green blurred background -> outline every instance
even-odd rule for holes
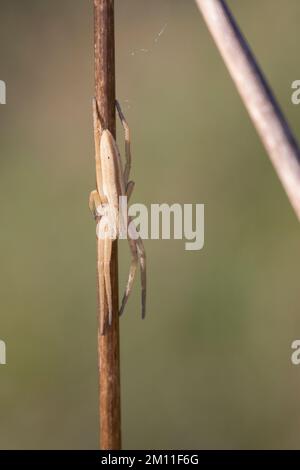
[[[131,127],[133,146],[133,175],[136,185],[133,201],[144,203],[205,203],[205,248],[199,252],[184,251],[184,241],[146,241],[149,274],[148,318],[141,322],[138,282],[121,323],[122,409],[124,449],[209,448],[300,448],[300,368],[290,365],[291,341],[300,337],[299,286],[300,227],[198,11],[192,0],[116,0],[116,42],[117,94]],[[0,222],[0,339],[6,340],[8,365],[0,367],[0,447],[12,449],[65,449],[96,448],[98,441],[96,327],[95,227],[87,206],[88,193],[95,186],[91,107],[93,92],[93,1],[75,0],[0,0],[0,78],[7,83],[7,106],[0,106]],[[296,0],[231,0],[230,5],[264,69],[296,134],[300,135],[300,108],[291,104],[291,82],[300,78],[298,55],[300,2]],[[129,255],[126,243],[122,241],[120,260],[121,291],[127,275]],[[165,24],[164,33],[155,41]],[[119,143],[123,137],[119,127]]]

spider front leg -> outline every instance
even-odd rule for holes
[[[124,130],[125,142],[125,156],[126,162],[123,176],[124,178],[125,188],[127,188],[131,167],[131,146],[130,133],[130,129],[125,118],[120,106],[119,102],[116,99],[116,106],[120,120],[122,124]]]
[[[89,199],[89,207],[92,214],[95,220],[101,215],[101,211],[100,209],[102,205],[102,203],[101,199],[97,190],[93,190],[90,194]]]

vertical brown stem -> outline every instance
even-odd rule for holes
[[[118,299],[118,262],[117,241],[113,245],[111,264],[111,275],[113,302],[113,322],[104,335],[100,335],[100,322],[98,322],[98,356],[99,380],[100,445],[101,449],[117,450],[121,448],[120,376],[120,369]],[[114,35],[114,0],[94,0],[94,10],[95,60],[95,93],[102,125],[111,131],[114,136],[116,132],[115,113],[115,58]],[[98,310],[100,309],[100,303],[98,298]],[[98,319],[100,320],[100,310],[98,311]],[[105,313],[107,319],[107,312],[102,312],[101,315]],[[99,258],[97,265],[99,270]]]

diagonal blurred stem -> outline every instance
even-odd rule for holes
[[[300,154],[297,142],[268,84],[236,22],[232,14],[224,0],[195,0],[200,10],[235,84],[253,122],[294,209],[300,221]]]

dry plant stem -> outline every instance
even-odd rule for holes
[[[280,179],[299,220],[300,220],[300,154],[298,145],[262,73],[246,41],[242,35],[229,9],[224,0],[195,0],[202,14],[246,107]]]
[[[120,361],[119,338],[118,271],[118,264],[117,241],[113,243],[111,262],[111,274],[113,309],[113,317],[112,324],[102,336],[100,330],[100,311],[98,311],[98,354],[99,378],[100,448],[115,451],[121,449],[121,423],[120,400]],[[109,129],[114,137],[116,133],[115,112],[115,61],[114,38],[114,0],[94,0],[94,22],[95,58],[95,92],[101,123],[104,128]],[[98,250],[98,257],[97,268],[99,274],[101,255]],[[100,299],[98,299],[98,310],[100,309]],[[108,309],[106,301],[103,308]],[[107,316],[107,311],[101,315]]]

